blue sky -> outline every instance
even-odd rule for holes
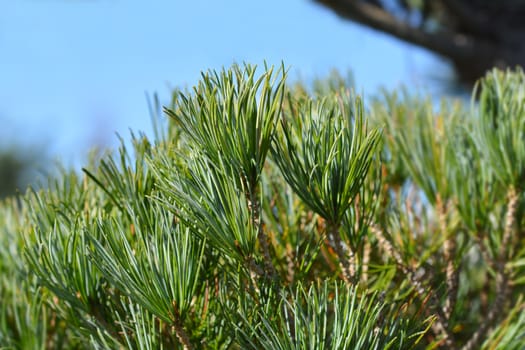
[[[43,145],[53,155],[68,164],[83,159],[92,145],[115,146],[117,142],[115,131],[126,137],[130,128],[152,133],[145,94],[158,93],[161,101],[168,102],[171,87],[189,87],[196,83],[202,70],[219,68],[239,62],[279,64],[282,60],[289,67],[291,79],[301,77],[306,80],[325,75],[334,68],[344,72],[351,70],[354,74],[358,88],[366,94],[373,94],[380,85],[391,89],[402,83],[412,88],[424,88],[433,82],[428,76],[446,68],[440,61],[424,51],[402,43],[389,37],[340,19],[332,13],[308,0],[225,1],[133,0],[0,0],[0,145],[13,141],[34,145]]]

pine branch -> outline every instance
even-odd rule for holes
[[[327,224],[327,233],[329,238],[332,243],[332,246],[338,257],[344,281],[348,283],[355,283],[355,266],[353,266],[354,262],[352,258],[353,254],[349,258],[345,252],[346,248],[342,241],[340,234],[340,226],[336,224]]]
[[[440,196],[438,194],[436,203],[436,207],[441,233],[443,235],[448,235],[443,244],[443,256],[446,263],[446,282],[447,288],[445,306],[444,304],[443,312],[448,321],[450,318],[455,306],[457,298],[459,279],[459,270],[456,269],[454,260],[456,253],[456,237],[448,234],[447,225],[447,209]]]
[[[361,277],[362,281],[366,284],[368,280],[368,271],[372,248],[371,250],[371,245],[368,238],[366,236],[365,238],[365,242],[363,250],[362,266],[361,271]]]
[[[495,282],[496,286],[496,297],[490,308],[488,313],[481,324],[476,331],[462,348],[462,350],[471,350],[478,349],[487,333],[494,325],[496,320],[501,317],[504,306],[508,296],[510,293],[510,289],[508,277],[504,270],[505,268],[503,264],[498,263]]]
[[[405,264],[399,252],[384,235],[382,229],[377,225],[371,225],[370,227],[371,231],[378,240],[379,245],[389,256],[393,258],[397,265],[407,277],[412,286],[422,300],[429,298],[431,302],[431,307],[435,310],[437,317],[435,321],[432,325],[432,329],[436,336],[441,336],[443,344],[449,349],[454,349],[455,343],[453,335],[448,328],[448,319],[439,306],[441,304],[433,292],[428,293],[423,283],[412,268]]]
[[[295,272],[294,253],[290,244],[286,242],[285,250],[286,264],[287,268],[286,270],[287,272],[286,279],[289,284],[291,284],[294,282]]]
[[[252,216],[252,223],[257,229],[257,239],[258,239],[264,263],[264,275],[272,281],[276,281],[278,275],[271,258],[269,246],[269,238],[264,230],[264,224],[262,221],[260,210],[260,201],[257,195],[257,189],[249,191],[251,192],[247,195],[248,201],[248,206],[251,212]],[[252,188],[257,185],[253,185]]]
[[[509,273],[506,269],[506,264],[509,258],[508,254],[509,244],[516,232],[516,214],[519,198],[518,194],[512,185],[507,192],[507,211],[505,216],[504,231],[497,259],[494,263],[496,267],[496,272],[495,283],[496,287],[495,294],[496,296],[487,315],[479,327],[462,349],[463,350],[473,350],[477,348],[482,341],[484,336],[490,329],[494,327],[497,320],[504,314],[505,304],[511,291],[509,280]]]
[[[507,203],[508,203],[506,215],[505,220],[504,232],[499,252],[499,262],[501,263],[505,262],[508,258],[508,251],[509,245],[513,239],[516,232],[515,225],[516,227],[516,214],[519,200],[519,196],[515,189],[512,185],[508,190],[507,197]]]
[[[175,302],[173,302],[173,313],[174,317],[173,321],[173,325],[175,333],[184,350],[191,350],[194,348],[190,341],[190,339],[186,331],[183,326],[178,308]]]

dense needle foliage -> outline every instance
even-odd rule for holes
[[[521,349],[525,339],[524,295],[525,271],[524,217],[525,141],[525,76],[521,70],[511,72],[491,71],[478,85],[471,107],[445,100],[439,104],[400,90],[375,97],[368,104],[337,76],[308,90],[304,85],[287,86],[285,69],[267,68],[263,73],[248,65],[203,74],[201,82],[191,91],[178,91],[164,111],[170,122],[152,141],[143,135],[132,135],[132,144],[87,165],[81,174],[64,170],[43,189],[28,191],[23,197],[4,200],[0,205],[0,342],[1,349]]]

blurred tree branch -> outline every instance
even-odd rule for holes
[[[522,19],[525,14],[525,0],[506,0],[495,2],[479,0],[347,0],[314,0],[315,2],[331,9],[341,17],[383,32],[410,43],[427,49],[451,61],[460,82],[470,84],[479,78],[489,69],[495,66],[500,68],[525,64],[525,43],[522,39],[525,32],[525,23]]]

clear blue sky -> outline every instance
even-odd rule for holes
[[[81,160],[93,144],[116,146],[115,131],[127,137],[129,129],[152,132],[145,95],[158,93],[162,101],[169,101],[170,87],[187,87],[195,84],[202,70],[230,65],[234,62],[246,62],[259,64],[265,60],[273,64],[283,63],[291,68],[291,77],[301,77],[307,80],[325,75],[333,68],[353,72],[359,89],[370,95],[380,86],[392,88],[402,83],[412,87],[426,87],[432,80],[427,78],[438,69],[444,69],[441,62],[427,53],[386,36],[342,20],[329,11],[308,0],[272,0],[262,1],[228,0],[221,1],[137,0],[0,0],[0,145],[15,140],[28,144],[43,144],[54,157],[59,157],[67,164]]]

